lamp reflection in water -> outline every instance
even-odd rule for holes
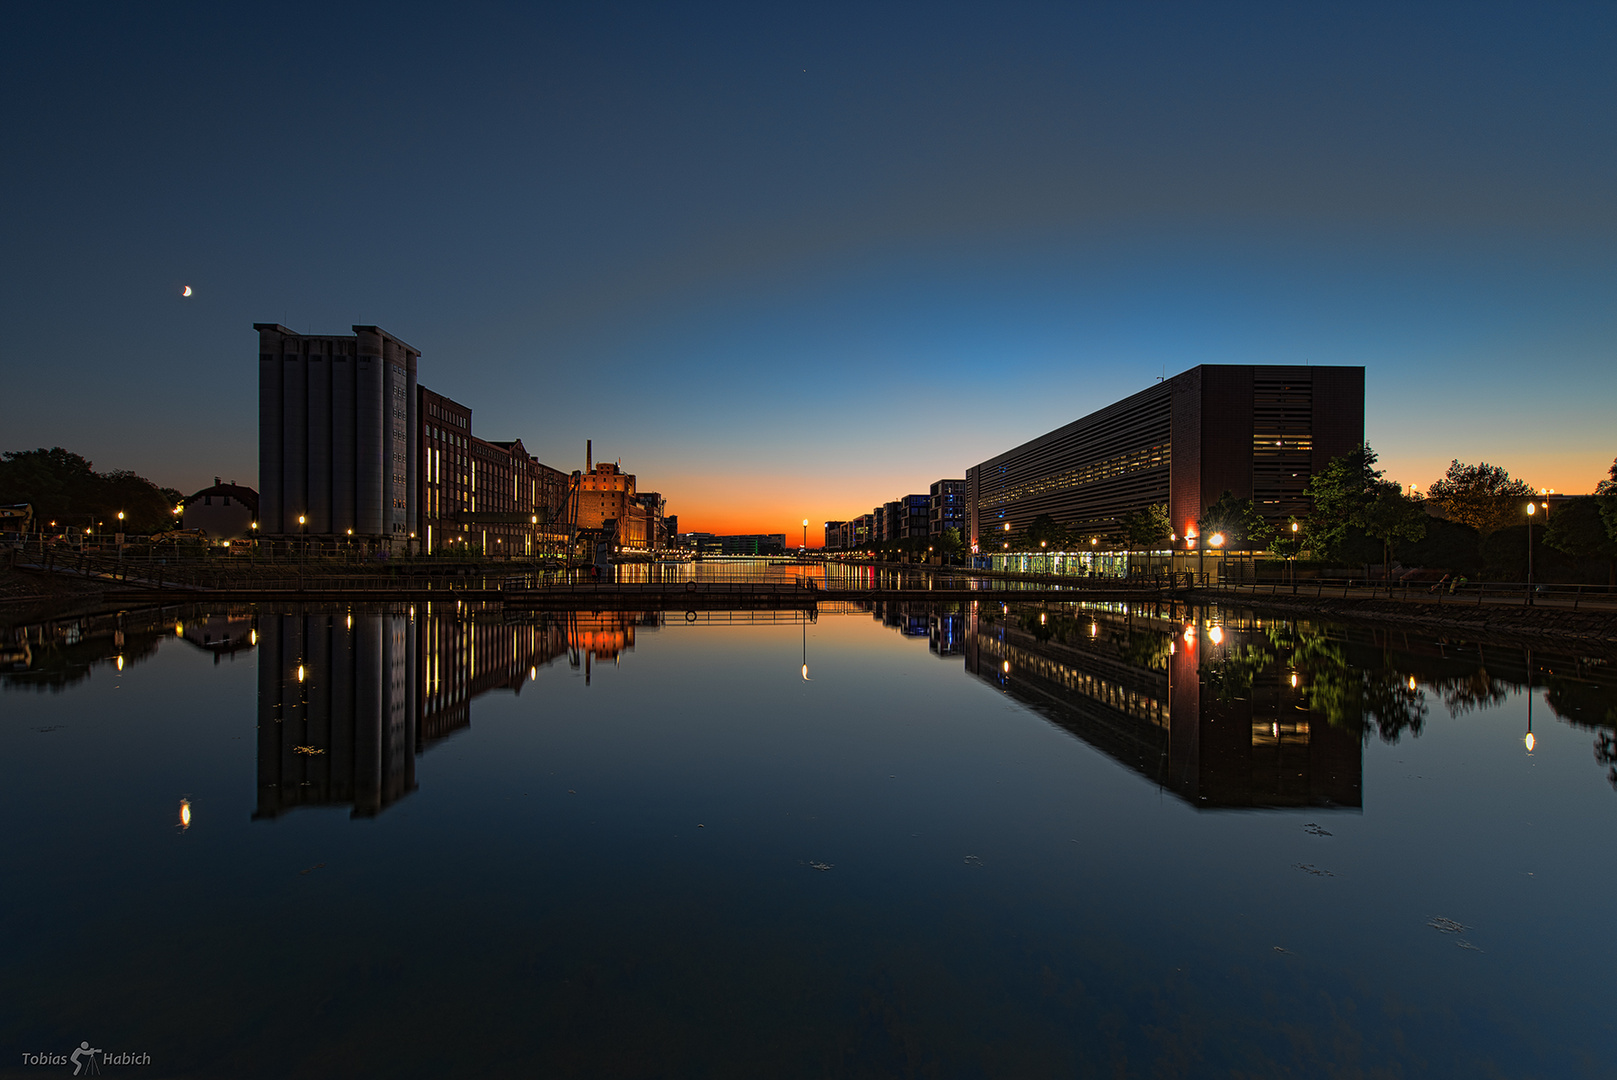
[[[191,823],[192,814],[190,801],[186,798],[182,798],[180,802],[179,821],[180,827],[182,832],[188,829]]]
[[[1533,680],[1532,654],[1530,649],[1526,651],[1528,677],[1527,694],[1527,729],[1524,739],[1525,748],[1529,754],[1533,753],[1536,743],[1532,729]]]
[[[805,614],[803,621],[803,643],[801,675],[803,681],[812,681],[809,676],[808,671],[808,666],[806,662],[806,632],[808,621]]]
[[[1524,739],[1525,748],[1529,754],[1533,753],[1536,744],[1536,740],[1532,728],[1532,702],[1533,698],[1531,685],[1529,685],[1527,700],[1527,730]]]

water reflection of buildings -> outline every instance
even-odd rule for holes
[[[258,818],[273,818],[301,806],[351,805],[356,816],[371,816],[416,789],[415,758],[440,740],[470,726],[472,699],[497,689],[518,693],[545,666],[566,655],[573,666],[615,657],[633,644],[635,626],[645,618],[637,613],[557,614],[508,622],[500,613],[457,608],[451,610],[329,611],[261,615],[259,624],[258,767]]]
[[[1361,807],[1362,750],[1358,731],[1332,726],[1315,715],[1283,656],[1261,649],[1245,649],[1250,631],[1196,628],[1181,637],[1166,622],[1110,613],[1061,611],[980,616],[976,604],[964,619],[965,670],[1022,701],[1069,732],[1200,808],[1315,806]]]
[[[253,648],[257,641],[257,619],[255,610],[246,606],[218,611],[199,612],[176,623],[176,631],[185,641],[213,655],[216,664],[222,656],[232,656],[237,652]]]

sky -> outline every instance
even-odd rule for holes
[[[1,451],[58,445],[188,492],[221,477],[257,484],[256,321],[324,335],[376,323],[421,350],[420,382],[472,407],[477,435],[520,439],[546,465],[582,469],[585,441],[666,498],[683,531],[789,533],[867,512],[1200,362],[1365,365],[1367,437],[1391,478],[1425,487],[1454,459],[1496,463],[1537,487],[1588,493],[1617,458],[1617,12],[1611,4],[863,4],[18,5],[0,12],[0,276]]]

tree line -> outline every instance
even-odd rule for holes
[[[1305,553],[1318,563],[1338,565],[1380,564],[1388,574],[1395,560],[1445,569],[1458,575],[1522,580],[1526,573],[1529,528],[1540,580],[1585,578],[1601,563],[1609,582],[1617,586],[1617,460],[1592,495],[1559,502],[1547,515],[1541,509],[1530,526],[1525,505],[1538,497],[1533,487],[1499,466],[1452,461],[1444,476],[1430,485],[1424,496],[1385,476],[1374,450],[1366,444],[1332,460],[1308,484],[1309,514],[1280,521],[1264,520],[1251,499],[1239,499],[1228,491],[1199,514],[1196,526],[1203,547],[1216,536],[1225,551],[1259,551],[1288,559]],[[983,540],[983,551],[1086,550],[1094,538],[1040,515],[1025,530]],[[1166,506],[1158,503],[1119,520],[1126,548],[1137,551],[1162,550],[1178,541]]]
[[[61,448],[0,452],[0,505],[31,503],[37,528],[49,528],[54,521],[58,528],[116,528],[120,511],[125,514],[124,528],[131,533],[151,533],[173,527],[173,509],[182,496],[176,489],[161,487],[129,470],[96,472],[91,461]]]

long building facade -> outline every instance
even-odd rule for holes
[[[965,494],[971,551],[989,551],[987,536],[1000,530],[1021,531],[1042,514],[1111,546],[1122,543],[1122,519],[1156,504],[1166,504],[1176,536],[1193,535],[1197,517],[1226,492],[1253,501],[1258,512],[1270,521],[1308,512],[1306,488],[1310,478],[1334,457],[1350,452],[1363,441],[1364,368],[1355,366],[1200,365],[968,469]]]

